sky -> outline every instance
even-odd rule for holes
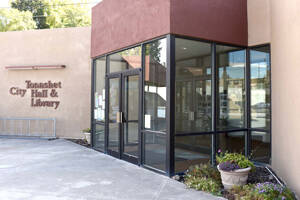
[[[8,7],[9,5],[9,0],[0,0],[0,7]]]
[[[9,7],[10,5],[9,4],[9,0],[0,0],[0,7]],[[101,1],[102,0],[90,0],[90,2],[94,2],[91,4],[91,8],[92,7],[97,4],[97,3]],[[75,4],[76,3],[77,3],[81,1],[82,0],[73,0]]]

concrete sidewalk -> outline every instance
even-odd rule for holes
[[[221,199],[205,193],[193,190],[186,189],[184,185],[167,177],[163,176],[142,168],[70,142],[62,139],[52,141],[37,139],[14,139],[0,138],[0,199],[5,200],[97,200],[182,200],[206,200]]]

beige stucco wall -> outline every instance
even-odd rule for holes
[[[271,0],[248,0],[247,2],[248,24],[248,45],[250,46],[268,43],[270,43],[271,39],[271,16],[270,1],[273,1]]]
[[[272,165],[276,172],[297,192],[298,196],[300,195],[300,101],[300,48],[300,0],[290,0],[286,1],[282,0],[271,0],[271,19],[272,17],[271,30],[272,35],[271,40],[272,74]]]
[[[53,30],[38,30],[0,33],[0,92],[1,96],[0,105],[0,117],[23,117],[46,118],[56,118],[57,127],[56,130],[58,137],[78,138],[82,137],[81,130],[90,126],[90,83],[91,77],[90,46],[90,27],[84,27],[82,28],[52,29]],[[31,91],[27,90],[26,94],[23,98],[19,96],[14,96],[9,94],[9,89],[15,86],[26,90],[25,80],[30,80],[33,82],[46,82],[49,80],[53,82],[61,82],[62,88],[57,90],[59,96],[53,99],[60,101],[60,106],[56,109],[49,107],[31,107]],[[4,66],[48,65],[58,65],[56,64],[66,65],[66,69],[36,70],[7,70]]]

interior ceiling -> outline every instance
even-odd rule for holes
[[[209,55],[211,51],[211,45],[210,43],[206,43],[184,39],[176,39],[176,47],[175,54],[176,60],[182,60],[187,58],[198,57],[206,55]]]
[[[181,39],[177,38],[176,41],[176,50],[175,52],[176,60],[183,60],[188,58],[199,57],[205,56],[211,54],[211,44],[209,43],[202,42],[184,39]],[[234,50],[238,50],[239,48],[228,46],[217,46],[217,53],[227,52],[230,51]]]

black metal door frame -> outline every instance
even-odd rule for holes
[[[117,158],[125,160],[134,164],[139,164],[141,159],[141,153],[140,155],[141,149],[141,132],[139,128],[138,131],[138,138],[139,142],[138,149],[138,157],[137,157],[124,153],[124,122],[118,124],[119,135],[119,139],[118,152],[112,150],[108,148],[109,142],[109,120],[110,122],[109,115],[109,90],[110,85],[109,83],[110,79],[113,79],[118,78],[119,80],[119,112],[122,113],[126,113],[124,112],[125,106],[124,104],[125,100],[125,82],[126,78],[124,77],[135,76],[139,76],[139,90],[138,88],[139,93],[139,101],[141,96],[141,92],[142,70],[140,69],[132,69],[130,70],[129,70],[118,72],[111,73],[107,75],[106,76],[106,91],[108,91],[107,100],[105,107],[107,108],[105,108],[108,112],[107,111],[106,122],[106,131],[107,131],[105,140],[107,145],[106,149],[108,154],[113,156]],[[140,119],[140,115],[138,115],[138,128],[140,125],[141,121]],[[140,109],[140,105],[139,105],[138,106],[138,113],[142,112],[141,111]],[[140,100],[139,104],[141,103]],[[124,118],[123,115],[122,118]]]

